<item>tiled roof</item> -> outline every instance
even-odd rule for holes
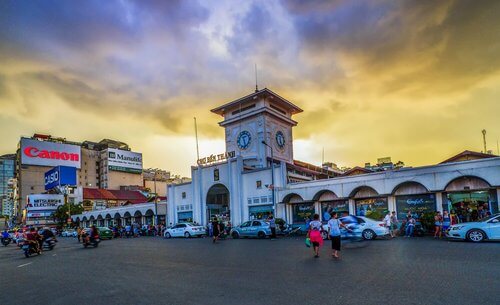
[[[440,163],[440,164],[447,163],[458,162],[462,161],[480,159],[497,157],[496,155],[488,154],[466,150],[452,157],[441,162]]]
[[[147,197],[138,191],[114,190],[99,189],[87,188],[83,188],[83,199],[94,200],[114,200],[127,201],[134,204],[137,203],[143,203],[147,202]]]

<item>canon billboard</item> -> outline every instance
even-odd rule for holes
[[[52,166],[54,167],[59,165],[80,168],[81,160],[81,147],[76,145],[64,144],[44,141],[32,140],[34,139],[21,138],[21,164],[26,165]]]

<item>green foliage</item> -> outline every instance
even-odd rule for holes
[[[82,203],[76,204],[71,204],[71,206],[68,202],[68,204],[62,205],[58,207],[56,211],[53,215],[54,218],[58,224],[58,225],[63,226],[67,224],[67,219],[68,219],[70,215],[81,214],[83,211],[83,207]],[[67,212],[69,211],[70,213]]]
[[[432,231],[434,228],[434,220],[435,212],[425,212],[427,213],[423,213],[420,217],[420,221],[425,231]]]

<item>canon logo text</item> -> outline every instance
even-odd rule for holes
[[[26,156],[33,158],[49,159],[60,160],[79,161],[79,155],[74,153],[69,153],[56,151],[40,150],[35,147],[29,146],[28,146],[23,151]]]

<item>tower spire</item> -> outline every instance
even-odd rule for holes
[[[257,69],[257,65],[255,62],[254,66],[255,72],[255,92],[258,92],[258,84]]]

